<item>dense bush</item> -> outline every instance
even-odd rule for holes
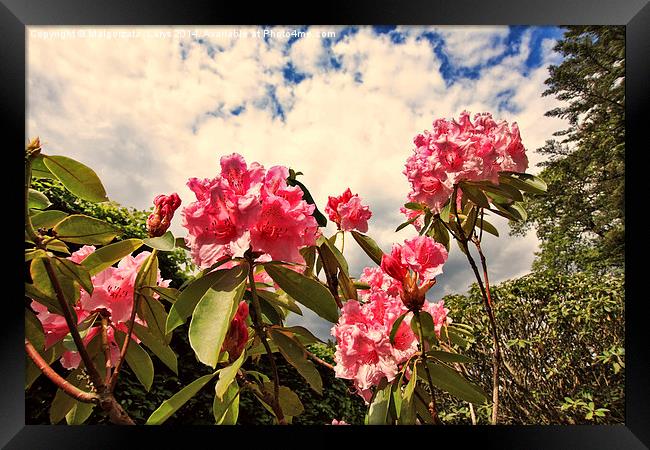
[[[584,423],[623,423],[624,417],[624,280],[622,275],[592,275],[585,273],[567,275],[543,273],[535,273],[494,286],[492,296],[505,362],[500,400],[500,415],[505,423],[517,424]],[[479,290],[474,285],[467,295],[451,295],[444,298],[446,306],[450,308],[454,321],[473,325],[475,340],[466,354],[475,360],[476,364],[467,364],[472,378],[479,381],[488,393],[491,388],[491,356],[492,348]],[[442,409],[447,414],[442,416],[449,422],[466,421],[470,418],[469,407],[446,396]],[[479,422],[487,423],[487,410],[477,411]]]

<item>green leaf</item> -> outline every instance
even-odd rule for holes
[[[483,218],[482,220],[481,218],[477,220],[477,226],[485,231],[493,235],[498,237],[499,235],[498,231],[494,225],[493,225]]]
[[[409,225],[414,223],[414,222],[420,218],[420,215],[416,216],[399,225],[395,230],[395,232],[397,232],[403,229]]]
[[[415,202],[409,202],[405,204],[404,203],[404,207],[408,209],[415,210],[425,210],[426,208],[425,206],[419,203]]]
[[[515,201],[523,201],[523,197],[520,191],[512,186],[504,183],[497,185],[495,185],[487,181],[483,181],[479,182],[465,182],[469,184],[476,186],[480,189],[487,193],[493,194],[496,197],[502,199],[507,202],[508,200]]]
[[[399,316],[394,322],[392,326],[389,338],[390,339],[390,343],[394,345],[394,339],[397,332],[402,322],[408,313],[408,311]]]
[[[391,397],[391,385],[387,384],[383,389],[378,389],[375,394],[373,399],[369,407],[366,423],[368,425],[385,425],[387,422],[387,418]]]
[[[448,223],[451,210],[451,202],[449,199],[441,209],[439,215],[442,220],[446,223]]]
[[[27,205],[29,209],[34,209],[41,210],[46,208],[52,204],[46,196],[40,192],[30,188],[28,194],[28,205]]]
[[[121,233],[115,227],[104,221],[83,215],[71,215],[64,219],[55,226],[54,230],[57,234],[58,238],[64,241],[78,244],[99,245],[106,245]]]
[[[50,423],[55,424],[59,423],[74,406],[77,401],[60,389],[58,389],[52,402],[49,409]],[[90,390],[90,386],[87,381],[87,378],[83,376],[83,369],[80,367],[75,369],[66,377],[66,381],[84,391],[89,392]]]
[[[424,311],[420,311],[419,316],[423,331],[423,335],[426,340],[431,343],[435,343],[437,340],[437,335],[435,332],[435,327],[432,316],[428,312]],[[416,336],[419,336],[418,326],[419,328],[418,320],[414,317],[411,321],[411,328]]]
[[[299,315],[302,315],[302,311],[293,299],[284,292],[274,292],[262,289],[257,289],[257,293],[259,297],[273,304],[287,309]]]
[[[219,378],[216,384],[215,389],[216,397],[222,399],[228,388],[232,383],[236,376],[238,371],[246,359],[246,352],[242,352],[238,359],[228,366],[224,368],[219,370]]]
[[[466,237],[471,237],[474,230],[474,227],[477,220],[478,208],[474,206],[471,209],[467,217],[464,221],[462,225],[463,232]]]
[[[264,266],[267,273],[283,290],[295,300],[307,307],[323,318],[333,323],[338,322],[338,309],[334,298],[328,289],[319,282],[287,268],[277,265],[265,264]]]
[[[485,393],[477,386],[469,382],[461,375],[452,369],[443,365],[428,361],[427,363],[433,384],[444,391],[462,400],[478,405],[484,404],[487,400]],[[418,374],[424,381],[425,373],[424,368],[418,368]]]
[[[42,305],[48,308],[49,312],[61,315],[64,315],[59,305],[58,301],[54,298],[38,290],[34,285],[29,283],[25,283],[25,296],[34,300],[35,300]]]
[[[180,293],[177,289],[173,288],[164,287],[158,286],[141,286],[140,290],[143,294],[151,297],[155,294],[159,295],[159,297],[171,303],[175,303]]]
[[[54,258],[34,258],[30,265],[30,273],[36,292],[32,292],[49,304],[43,303],[49,309],[51,305],[61,313],[55,290],[51,282],[47,271],[45,267],[45,259],[49,260],[62,291],[64,297],[70,305],[74,305],[79,298],[80,294],[79,286],[71,279],[63,275],[59,270]]]
[[[429,357],[431,357],[443,362],[454,363],[473,363],[474,361],[470,358],[461,354],[435,350],[431,350],[425,353]]]
[[[319,373],[311,361],[307,360],[304,349],[300,344],[291,337],[277,329],[271,328],[270,333],[272,339],[277,344],[280,351],[284,357],[298,372],[308,383],[313,390],[322,395],[323,384]]]
[[[138,343],[133,340],[132,339],[128,346],[126,354],[126,362],[134,373],[147,392],[149,392],[153,382],[154,372],[153,362],[148,354]],[[122,348],[123,343],[126,336],[123,332],[116,331],[115,334],[120,348]]]
[[[88,294],[92,294],[94,288],[90,274],[85,267],[70,260],[63,258],[59,258],[57,257],[52,260],[58,270],[63,276],[71,279],[78,283]]]
[[[52,228],[62,220],[69,215],[64,212],[56,210],[49,210],[36,213],[36,214],[31,217],[32,226],[37,230],[40,228],[47,229],[45,230]]]
[[[159,237],[149,238],[143,239],[143,243],[151,248],[155,248],[162,251],[170,251],[174,250],[176,240],[173,235],[171,231],[167,231],[166,233]]]
[[[519,204],[515,203],[509,205],[497,203],[495,201],[494,205],[497,209],[492,211],[509,219],[515,221],[525,220],[527,216],[525,211]]]
[[[298,341],[304,344],[307,343],[323,343],[325,342],[318,338],[312,333],[307,329],[301,326],[292,326],[288,327],[275,328],[275,329],[290,332],[298,336],[297,337]]]
[[[54,251],[66,254],[70,254],[69,250],[66,244],[58,239],[53,239],[55,240],[49,241],[46,245],[46,249],[52,251]]]
[[[242,280],[232,291],[219,290],[219,285],[210,287],[198,303],[192,314],[189,330],[189,342],[199,360],[210,367],[216,367],[223,342],[233,317],[246,289],[246,280]]]
[[[169,333],[176,328],[184,323],[192,314],[199,302],[211,287],[222,291],[232,290],[244,280],[245,280],[248,274],[248,268],[244,269],[243,265],[237,265],[237,266],[208,273],[208,274],[191,282],[180,294],[169,312],[166,323],[166,332]]]
[[[461,188],[463,193],[477,206],[487,208],[489,207],[489,202],[486,196],[481,190],[474,186],[466,183],[461,182]]]
[[[380,265],[383,254],[383,252],[376,243],[373,239],[366,235],[360,233],[356,231],[351,231],[352,236],[359,245],[364,251],[376,264]]]
[[[279,386],[279,401],[281,409],[286,416],[294,417],[304,412],[304,408],[297,394],[289,388],[285,386]],[[267,392],[273,393],[273,382],[269,382],[264,384],[264,387]]]
[[[547,185],[545,181],[540,178],[530,174],[511,172],[502,172],[499,176],[499,182],[502,183],[508,184],[520,190],[537,194],[545,194],[547,191]]]
[[[213,412],[216,424],[219,425],[236,425],[239,411],[239,388],[236,382],[231,382],[226,388],[223,396],[215,395],[213,403]]]
[[[43,161],[48,170],[72,193],[82,199],[93,202],[101,202],[108,201],[105,190],[100,180],[94,171],[83,164],[68,157],[56,155],[57,156],[45,156]]]
[[[188,401],[197,394],[200,389],[204,387],[207,383],[213,379],[217,372],[201,377],[184,387],[170,398],[162,403],[151,415],[148,419],[145,425],[159,425],[165,422],[170,417]]]
[[[36,350],[41,354],[44,350],[44,346],[45,342],[44,331],[42,325],[40,321],[37,317],[35,313],[28,309],[25,309],[25,336],[31,343]]]
[[[178,376],[177,357],[171,347],[151,333],[148,328],[143,326],[136,322],[134,324],[134,330],[135,334],[142,342],[162,362]]]
[[[448,231],[443,224],[441,218],[437,218],[433,220],[433,224],[428,234],[431,238],[432,236],[436,242],[443,244],[448,252],[450,245],[450,237]]]
[[[56,179],[56,178],[45,165],[43,161],[45,156],[41,154],[32,158],[32,168],[31,166],[32,174],[31,172],[33,178],[41,178]]]
[[[111,266],[136,250],[142,245],[142,239],[127,239],[103,247],[98,249],[85,258],[81,264],[83,266],[89,271],[91,275],[95,275],[98,273]]]
[[[411,376],[402,396],[402,401],[399,416],[399,423],[407,425],[415,424],[416,416],[415,390],[417,379],[417,367],[413,365]]]
[[[70,411],[66,415],[66,421],[68,425],[82,425],[91,415],[96,405],[93,403],[86,403],[78,401],[74,401],[74,405]]]

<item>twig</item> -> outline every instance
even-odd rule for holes
[[[99,404],[99,396],[94,393],[84,391],[73,385],[56,373],[42,357],[39,353],[33,346],[29,340],[25,338],[25,348],[28,355],[43,374],[49,378],[54,384],[69,396],[81,402]]]

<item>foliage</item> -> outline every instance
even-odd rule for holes
[[[548,184],[548,195],[526,194],[525,207],[529,214],[526,223],[513,224],[513,231],[520,234],[534,226],[541,243],[534,269],[551,269],[559,272],[589,270],[622,270],[624,265],[625,209],[624,195],[625,155],[625,28],[621,26],[571,26],[553,49],[564,57],[563,62],[556,66],[550,66],[550,76],[546,81],[548,87],[543,95],[553,95],[567,104],[547,112],[548,116],[568,119],[568,129],[556,133],[557,139],[548,141],[538,152],[549,156],[550,160],[541,164],[544,168],[540,175]]]
[[[82,214],[102,220],[113,225],[122,232],[121,239],[136,238],[142,239],[147,238],[146,220],[150,212],[122,206],[113,201],[98,203],[87,201],[77,197],[63,187],[61,183],[57,180],[42,178],[32,180],[32,187],[46,195],[52,204],[48,209],[62,211],[72,214]],[[179,248],[172,251],[159,253],[159,266],[163,278],[172,280],[171,287],[179,287],[189,279],[189,275],[194,267],[186,252]]]
[[[502,378],[506,384],[500,404],[500,415],[504,423],[517,424],[543,424],[622,423],[624,419],[624,279],[622,275],[604,275],[581,273],[567,275],[548,272],[528,274],[520,279],[507,281],[492,287],[495,314],[501,336],[506,370]],[[448,295],[443,299],[453,312],[454,319],[471,325],[474,331],[475,340],[465,354],[477,362],[467,365],[470,375],[476,379],[487,389],[491,384],[491,343],[488,337],[488,324],[482,309],[480,292],[475,284],[466,295]],[[452,423],[467,423],[470,417],[467,403],[461,403],[446,395],[441,408],[443,420]],[[487,423],[487,409],[478,409],[477,414],[481,423]]]

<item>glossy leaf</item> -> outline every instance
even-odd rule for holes
[[[334,298],[328,289],[319,282],[282,266],[276,265],[265,264],[265,269],[269,276],[289,295],[295,300],[307,307],[323,318],[335,324],[338,320],[338,309]]]
[[[136,376],[147,392],[149,392],[153,382],[154,372],[153,362],[148,354],[138,343],[133,340],[132,339],[128,346],[126,354],[126,362]],[[115,333],[116,339],[121,349],[126,336],[124,333],[117,331]]]
[[[409,225],[414,223],[414,222],[420,218],[420,216],[419,215],[410,219],[405,222],[401,223],[395,230],[395,232],[399,232],[400,231]]]
[[[162,251],[170,251],[174,250],[176,241],[171,231],[167,231],[166,233],[159,237],[147,238],[141,241],[146,245],[152,248],[155,248]]]
[[[417,379],[417,367],[413,365],[411,376],[408,383],[405,388],[403,393],[399,416],[399,423],[407,425],[415,424],[416,414],[415,394],[415,390]]]
[[[173,350],[163,341],[150,332],[148,328],[143,326],[136,322],[134,325],[134,333],[151,352],[173,372],[178,375],[178,366],[177,357]]]
[[[232,383],[236,376],[238,371],[244,362],[246,358],[246,352],[242,352],[238,359],[236,360],[230,365],[224,368],[219,370],[219,378],[216,384],[215,388],[216,398],[222,399],[228,388]]]
[[[299,315],[302,315],[302,311],[293,299],[285,293],[281,291],[275,291],[275,292],[262,289],[257,289],[257,293],[259,297],[271,303],[276,305],[287,309]]]
[[[70,411],[66,414],[65,418],[68,425],[82,425],[91,415],[96,405],[92,403],[86,403],[78,401],[74,401],[74,405]]]
[[[57,234],[59,239],[68,242],[80,244],[97,245],[106,245],[121,233],[113,226],[107,222],[83,215],[71,215],[64,219],[55,226],[54,230]]]
[[[47,168],[67,189],[78,197],[85,200],[93,202],[101,202],[108,201],[105,190],[99,178],[93,170],[83,164],[68,157],[56,155],[57,156],[46,156],[43,161]]]
[[[69,215],[64,212],[56,210],[49,210],[45,211],[39,212],[32,216],[31,219],[32,225],[34,229],[38,230],[39,228],[48,229],[52,228],[62,220]]]
[[[29,209],[34,209],[41,210],[46,208],[52,204],[49,200],[44,194],[40,192],[30,188],[28,194],[28,205],[27,205]]]
[[[43,353],[44,349],[45,340],[44,331],[42,325],[40,321],[37,317],[35,313],[28,309],[25,309],[25,337],[30,341],[33,346],[39,353]]]
[[[351,231],[352,236],[359,245],[370,258],[378,265],[380,265],[383,254],[383,252],[373,239],[366,235],[360,233],[356,231]]]
[[[239,388],[236,382],[232,381],[227,387],[222,397],[215,395],[213,403],[213,414],[217,425],[236,425],[239,411]]]
[[[224,339],[234,315],[246,289],[246,280],[244,280],[231,291],[218,290],[219,286],[210,287],[198,303],[192,314],[189,330],[189,341],[199,361],[214,368],[217,363]]]
[[[461,183],[461,188],[463,193],[476,205],[480,207],[489,208],[489,203],[488,199],[484,193],[480,189],[473,185],[465,183]]]
[[[127,239],[122,241],[117,242],[107,245],[96,250],[85,258],[81,264],[83,266],[89,271],[91,275],[95,275],[119,261],[126,256],[131,254],[136,250],[142,246],[142,239]]]
[[[530,174],[510,172],[502,172],[499,176],[499,182],[511,185],[518,189],[536,194],[545,194],[547,191],[547,185],[545,181],[540,178]]]
[[[366,422],[367,425],[386,425],[391,396],[391,385],[387,384],[383,389],[378,389],[376,392],[368,410]]]
[[[217,372],[201,377],[184,387],[170,398],[162,403],[151,415],[147,420],[146,425],[159,425],[163,423],[193,397],[197,394],[200,389],[213,379]]]
[[[183,289],[178,298],[170,310],[166,322],[166,332],[169,333],[176,328],[184,323],[192,314],[199,302],[208,291],[212,287],[217,290],[227,291],[232,290],[244,280],[245,280],[248,274],[247,266],[239,265],[228,269],[224,269],[209,273],[193,281]]]
[[[485,393],[477,386],[469,382],[461,375],[454,370],[446,366],[428,361],[429,372],[434,385],[439,388],[462,400],[478,405],[484,404],[487,400]],[[424,368],[418,368],[418,374],[424,381]]]
[[[312,362],[307,359],[303,347],[291,337],[277,329],[271,328],[270,333],[272,339],[277,344],[280,351],[284,357],[298,372],[308,383],[310,387],[320,395],[322,395],[323,384],[319,373]]]
[[[56,178],[45,165],[43,161],[44,159],[44,155],[40,154],[32,158],[31,163],[32,164],[31,169],[31,174],[33,178],[41,178],[56,179]]]
[[[70,278],[79,284],[88,294],[92,294],[94,289],[90,274],[85,267],[68,259],[62,258],[53,258],[52,261],[59,272],[64,277]]]
[[[495,226],[483,218],[483,219],[479,218],[477,221],[477,226],[482,229],[486,232],[498,237],[499,235],[498,231]]]

